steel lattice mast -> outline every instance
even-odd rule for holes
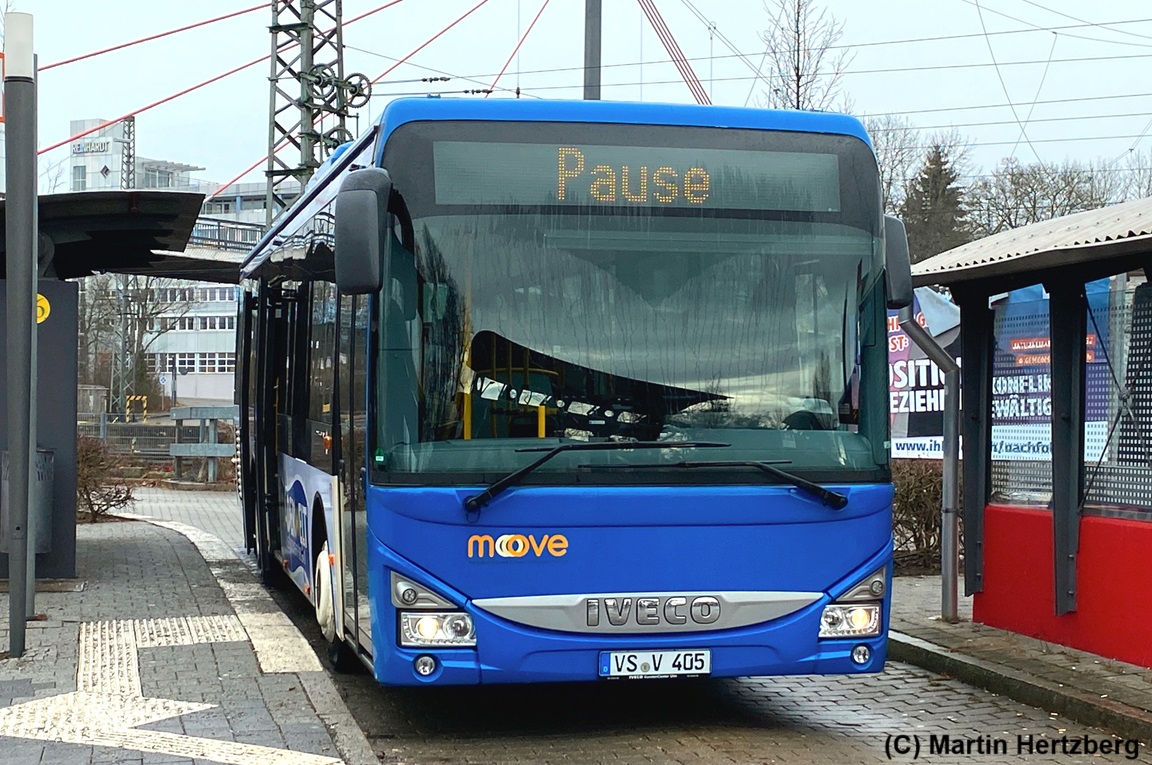
[[[306,183],[330,151],[352,137],[346,126],[349,109],[367,104],[369,89],[367,78],[357,73],[345,78],[343,55],[342,0],[272,0],[270,101],[267,171],[266,220],[270,223],[276,215]],[[285,158],[276,157],[278,150],[284,150]]]

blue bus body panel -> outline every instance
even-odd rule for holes
[[[870,139],[860,121],[848,115],[794,110],[772,110],[719,106],[609,101],[590,101],[495,99],[476,100],[455,99],[404,98],[390,102],[379,119],[382,139],[378,152],[382,152],[382,145],[391,131],[406,123],[429,120],[554,122],[571,123],[599,123],[777,130],[855,136],[871,147]]]
[[[891,560],[891,486],[835,486],[851,498],[845,510],[832,510],[795,488],[774,486],[588,487],[518,487],[496,498],[473,524],[466,518],[462,502],[478,488],[370,488],[369,493],[369,586],[373,593],[373,632],[378,680],[391,684],[559,681],[597,679],[599,651],[711,648],[714,676],[879,671],[884,662],[885,638],[817,641],[820,613],[824,605]],[[583,634],[529,627],[493,615],[472,605],[479,598],[566,594],[771,591],[824,593],[818,601],[780,619],[734,629],[676,634]],[[424,651],[397,647],[396,613],[389,598],[388,570],[394,570],[432,588],[472,614],[476,624],[477,650],[433,651],[441,662],[432,678],[418,678],[412,670],[412,661]],[[568,544],[559,557],[540,546],[517,558],[468,553],[470,537],[511,535],[531,536],[539,545],[545,536],[562,535]],[[872,649],[872,660],[863,667],[850,661],[850,650],[863,642]],[[883,615],[886,633],[887,595]]]

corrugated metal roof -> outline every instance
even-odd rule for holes
[[[1152,255],[1152,197],[1047,220],[1010,230],[963,245],[913,265],[913,283],[917,286],[936,284],[947,285],[1006,276],[1022,276],[1062,267],[1130,256],[1141,251]]]

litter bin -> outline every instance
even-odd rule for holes
[[[35,553],[50,553],[52,533],[52,507],[54,468],[54,449],[38,449],[36,455],[31,512],[35,514],[36,542]],[[0,470],[0,553],[9,553],[8,535],[9,531],[9,453],[5,450],[2,454],[2,470]]]

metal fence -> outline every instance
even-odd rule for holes
[[[110,421],[106,418],[102,421],[79,423],[77,427],[78,436],[95,438],[103,441],[112,454],[136,462],[155,464],[172,464],[172,458],[169,454],[169,446],[176,442],[176,427],[174,423],[161,424]],[[180,442],[196,442],[199,438],[199,426],[187,425],[181,428]]]

